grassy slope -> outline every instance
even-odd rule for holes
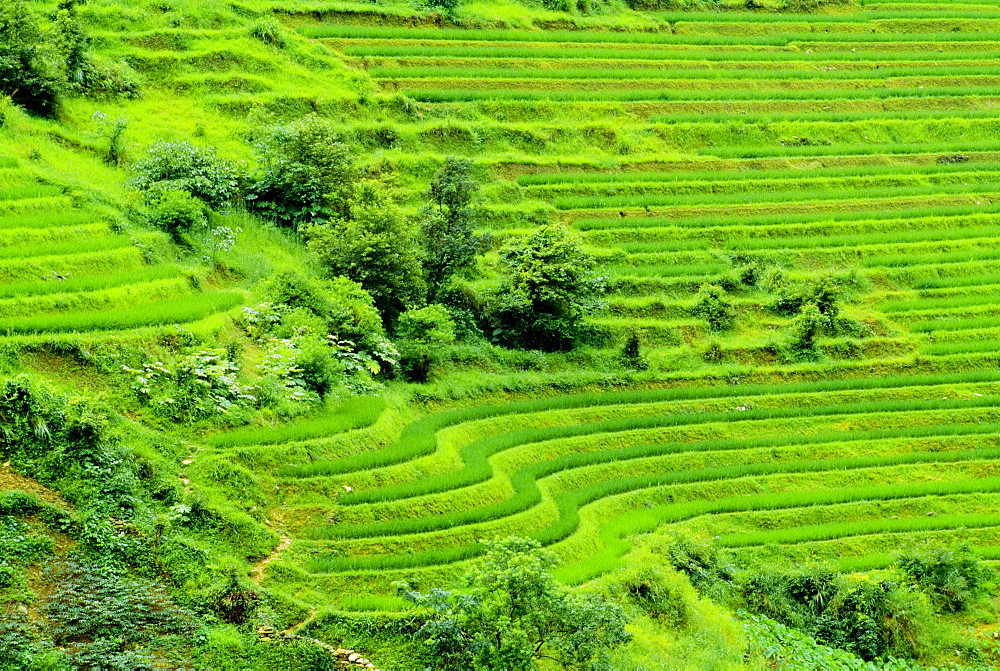
[[[38,121],[11,110],[0,132],[7,142],[4,149],[27,174],[70,188],[89,206],[121,212],[135,203],[123,184],[127,173],[101,161],[106,147],[92,116],[98,111],[128,120],[127,149],[133,159],[154,141],[184,139],[218,147],[227,158],[251,160],[246,139],[256,123],[316,111],[342,123],[348,135],[374,161],[385,160],[400,167],[409,183],[419,189],[441,156],[452,151],[477,156],[483,175],[507,176],[565,165],[609,170],[675,171],[670,159],[683,159],[684,170],[697,170],[712,154],[696,154],[700,146],[718,143],[726,150],[753,152],[761,144],[780,155],[779,139],[828,132],[840,154],[867,148],[869,134],[878,142],[941,142],[923,151],[923,165],[956,146],[950,131],[904,119],[882,129],[869,124],[819,130],[822,120],[775,119],[754,137],[730,143],[724,115],[716,123],[673,118],[651,138],[645,120],[655,114],[701,114],[683,103],[574,102],[593,121],[584,132],[554,133],[565,124],[564,111],[551,103],[478,103],[413,106],[362,70],[380,64],[340,58],[336,52],[283,28],[284,47],[264,43],[253,35],[276,18],[289,27],[334,22],[380,26],[385,21],[430,25],[433,17],[401,6],[374,15],[371,4],[246,2],[238,7],[204,2],[132,3],[92,0],[83,13],[95,36],[95,50],[110,60],[126,60],[145,81],[145,96],[130,102],[68,100],[58,122]],[[770,382],[795,377],[951,370],[980,363],[927,359],[915,353],[928,347],[918,324],[932,317],[978,318],[969,304],[935,305],[932,314],[888,320],[878,305],[920,298],[903,271],[890,264],[868,274],[869,284],[848,309],[850,316],[872,325],[884,340],[868,344],[825,342],[829,358],[819,363],[779,365],[768,352],[772,335],[785,322],[756,323],[769,292],[748,293],[746,323],[734,336],[719,336],[724,364],[702,362],[705,328],[684,315],[693,284],[731,266],[714,241],[732,239],[733,220],[695,228],[690,240],[708,240],[709,251],[623,248],[620,234],[588,235],[593,251],[606,254],[605,265],[697,266],[696,277],[642,291],[642,277],[622,273],[621,292],[604,323],[614,332],[648,318],[648,355],[655,369],[637,382],[655,387],[669,380],[703,383],[740,378]],[[332,438],[228,451],[202,447],[183,473],[213,501],[245,509],[259,505],[277,530],[298,530],[313,526],[336,506],[340,480],[298,483],[276,473],[287,464],[340,456],[392,443],[405,424],[422,412],[450,408],[449,399],[502,399],[506,393],[548,396],[562,388],[603,389],[622,377],[611,349],[588,348],[575,356],[457,354],[446,377],[420,394],[433,402],[426,408],[405,405],[406,391],[393,392],[392,406],[372,428]],[[503,212],[549,211],[552,197],[570,221],[616,222],[620,206],[632,217],[652,205],[654,215],[671,216],[660,179],[645,203],[632,192],[573,193],[570,188],[504,184],[486,190],[499,236],[518,235],[526,226]],[[650,18],[624,14],[577,17],[500,3],[463,7],[465,25],[538,30],[541,26],[649,30],[661,25]],[[211,277],[211,268],[185,267],[228,290],[240,290],[281,263],[304,263],[294,244],[244,220],[245,235],[226,261],[245,275]],[[724,615],[707,609],[686,639],[674,640],[651,623],[640,621],[629,664],[656,669],[654,649],[667,649],[688,660],[699,636],[719,636],[718,651],[737,639]],[[288,563],[272,563],[270,584],[313,607],[342,603],[299,571],[301,550],[294,548]],[[42,349],[21,361],[66,388],[98,391],[102,384],[87,367],[75,368]],[[854,238],[843,241],[826,257],[816,250],[789,265],[788,274],[814,275],[801,269],[819,264],[840,270],[843,246],[856,247]],[[930,270],[917,269],[914,278],[948,276],[933,264],[937,246],[872,250],[873,256],[927,254]],[[712,204],[697,200],[691,210],[718,217],[735,207],[769,216],[767,203]],[[898,197],[912,199],[911,209],[937,207],[942,191],[932,188],[928,193],[899,191]],[[224,317],[192,328],[215,337],[231,337]],[[669,221],[632,245],[677,239]],[[704,21],[677,33],[726,35],[734,31]],[[393,127],[400,140],[395,148],[379,147],[374,130]],[[738,664],[738,659],[701,650],[701,666]],[[765,99],[756,111],[778,115],[796,101]],[[757,170],[763,166],[736,158],[710,170]],[[48,336],[45,341],[101,343],[103,336]],[[874,109],[873,101],[832,100],[846,111]],[[981,336],[996,326],[989,315],[967,325]],[[155,331],[133,333],[133,341],[155,350]],[[736,535],[753,524],[735,521],[712,532]],[[585,524],[594,539],[602,534],[596,511]],[[227,481],[248,474],[251,496]],[[420,472],[375,473],[369,477],[412,478]],[[871,198],[886,197],[884,183],[874,183]],[[626,125],[604,120],[607,113],[625,115]],[[799,237],[802,231],[789,229],[771,236]],[[768,168],[781,169],[792,164],[783,157]],[[889,158],[888,166],[906,165],[907,158]],[[372,75],[390,78],[399,72],[374,70]],[[994,362],[991,349],[981,359],[982,366]],[[777,217],[789,199],[778,195]],[[929,183],[917,167],[915,183]],[[384,665],[391,665],[394,653],[387,649]],[[819,525],[823,519],[793,521]],[[972,119],[969,128],[988,128]],[[836,157],[820,164],[836,167]],[[862,202],[863,212],[878,208]]]

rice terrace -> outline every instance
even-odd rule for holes
[[[995,669],[1000,660],[1000,0],[135,0],[11,0],[0,7],[0,669],[14,669]]]

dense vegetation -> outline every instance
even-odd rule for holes
[[[995,583],[1000,551],[1000,368],[998,213],[1000,14],[995,2],[647,1],[406,2],[14,0],[0,8],[0,668],[333,669],[351,648],[383,668],[980,668],[1000,665]]]

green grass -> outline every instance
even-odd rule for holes
[[[230,309],[245,301],[244,293],[236,292],[217,292],[191,295],[135,307],[126,307],[112,311],[94,311],[25,317],[0,318],[0,333],[9,335],[66,332],[79,332],[130,329],[146,326],[187,323],[198,320],[214,313]]]
[[[24,282],[5,284],[0,284],[0,298],[9,298],[27,296],[37,296],[60,293],[86,292],[177,277],[181,274],[180,268],[172,264],[163,264],[132,271],[59,280],[55,279],[42,282]]]
[[[5,259],[67,255],[78,255],[119,249],[133,244],[132,238],[122,235],[116,235],[91,240],[9,247],[0,247],[0,260]]]
[[[379,451],[351,456],[336,460],[318,461],[307,466],[285,467],[278,472],[281,476],[298,478],[342,474],[400,463],[432,453],[437,447],[436,433],[443,428],[474,420],[551,410],[700,399],[749,397],[778,394],[815,393],[857,389],[872,389],[990,381],[1000,379],[1000,374],[991,370],[943,375],[886,377],[852,380],[831,380],[773,385],[743,385],[728,387],[699,387],[598,394],[569,395],[552,399],[539,399],[503,405],[488,405],[430,415],[407,426],[397,442]]]
[[[320,416],[292,422],[288,422],[274,428],[261,428],[243,429],[210,435],[203,442],[214,447],[226,448],[259,444],[275,444],[299,441],[331,435],[369,426],[375,422],[386,407],[386,403],[382,398],[365,396],[351,399]]]

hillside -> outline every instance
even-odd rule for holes
[[[488,668],[991,668],[997,665],[996,565],[1000,560],[1000,311],[1000,226],[1000,5],[995,0],[815,2],[578,1],[407,2],[27,0],[0,11],[0,668],[336,668],[354,649],[381,669],[474,668],[473,617],[459,636],[422,641],[444,615],[430,607],[437,588],[475,595],[504,538],[529,538],[553,554],[554,589],[612,630],[619,612],[628,635],[600,650],[539,642],[534,662],[481,662]]]

